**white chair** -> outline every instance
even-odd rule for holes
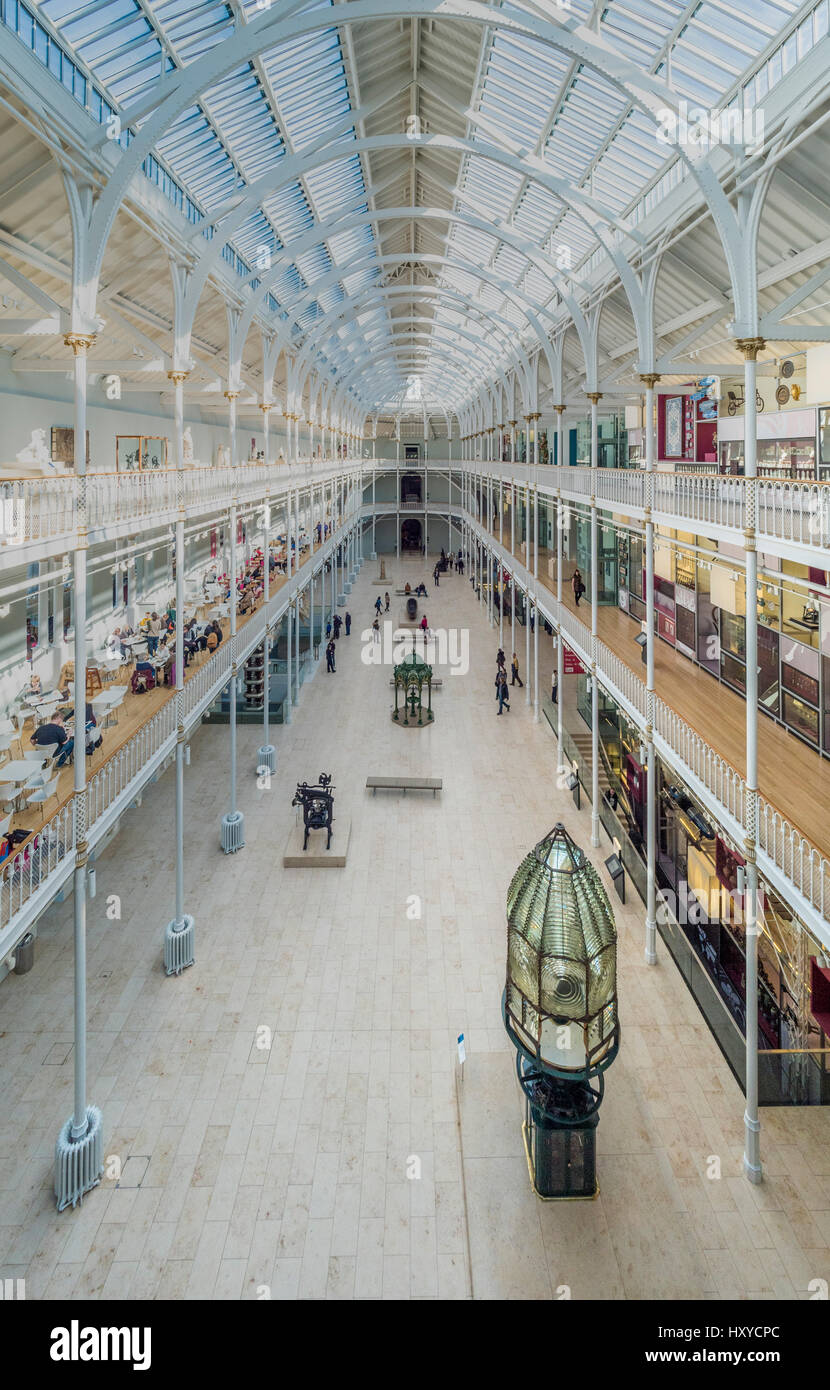
[[[24,728],[27,721],[34,718],[32,711],[21,711],[11,715],[11,719],[15,729],[17,740],[22,754],[23,751],[22,738]]]
[[[4,818],[0,818],[0,837],[4,837],[9,828],[12,819],[12,815],[8,813]]]
[[[51,780],[27,795],[26,800],[28,805],[40,804],[41,808],[42,823],[45,818],[45,803],[53,796],[57,797],[57,790],[59,779],[57,773]]]
[[[104,711],[104,716],[103,727],[108,726],[111,721],[118,725],[117,711],[123,702],[127,692],[127,686],[122,686],[117,697],[110,701]]]
[[[23,755],[24,760],[45,764],[47,757],[46,749],[40,745],[34,749],[30,749],[24,750]]]

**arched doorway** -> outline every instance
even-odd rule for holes
[[[401,552],[416,552],[420,553],[422,548],[422,524],[418,519],[408,518],[401,523]]]

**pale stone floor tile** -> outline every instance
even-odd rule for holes
[[[0,1173],[0,1275],[28,1277],[32,1297],[168,1299],[200,1298],[482,1298],[809,1297],[810,1280],[830,1277],[830,1113],[821,1109],[762,1111],[765,1183],[751,1188],[741,1176],[743,1098],[664,946],[656,970],[643,963],[643,906],[617,903],[622,1050],[608,1076],[598,1135],[599,1198],[589,1203],[542,1204],[530,1189],[521,1131],[523,1104],[501,1015],[507,885],[525,852],[560,818],[600,867],[608,850],[590,851],[590,812],[555,787],[556,739],[521,697],[498,725],[490,686],[499,628],[489,628],[467,580],[452,576],[428,600],[431,623],[469,631],[471,668],[436,692],[434,726],[402,731],[389,718],[388,672],[362,663],[359,632],[376,593],[368,561],[350,598],[356,631],[340,639],[336,680],[306,679],[290,726],[273,729],[280,770],[267,791],[250,775],[262,730],[239,726],[239,804],[246,818],[246,848],[239,856],[221,856],[217,838],[226,795],[227,727],[207,724],[194,738],[186,782],[186,898],[196,920],[197,966],[168,981],[161,968],[159,939],[173,895],[173,777],[148,787],[120,837],[98,857],[98,894],[88,911],[89,1096],[105,1113],[105,1155],[149,1163],[137,1188],[104,1181],[76,1210],[57,1215],[51,1190],[54,1137],[72,1107],[72,903],[57,905],[40,920],[36,970],[1,986],[0,1155],[15,1154]],[[283,870],[278,853],[295,821],[293,787],[323,769],[335,774],[336,823],[352,819],[348,865],[342,872]],[[444,776],[441,797],[365,793],[366,774],[398,769]],[[152,860],[159,932],[147,929],[147,863]],[[390,560],[390,578],[421,576],[422,563]],[[120,894],[124,920],[110,923],[102,912],[109,893]],[[551,644],[540,641],[543,692],[553,664]],[[466,1035],[467,1063],[459,1069],[455,1039]],[[709,1178],[713,1155],[722,1165],[719,1180]]]

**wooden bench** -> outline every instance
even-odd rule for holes
[[[434,798],[443,785],[441,778],[426,778],[403,776],[386,777],[376,776],[368,776],[366,783],[367,790],[371,787],[374,796],[378,787],[382,789],[401,789],[405,796],[407,789],[432,790]]]

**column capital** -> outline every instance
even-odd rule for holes
[[[586,395],[590,402],[595,405],[602,399],[603,393],[596,391],[586,391]]]
[[[525,415],[525,420],[529,422],[533,422],[541,418],[541,412],[535,412]]]
[[[226,391],[223,393],[225,400],[226,398],[229,402],[233,402],[237,400],[240,394],[240,391]]]
[[[556,404],[553,408],[560,416],[564,413],[567,408],[565,404]]]
[[[661,380],[660,374],[654,373],[640,373],[639,379],[647,389],[653,389],[656,384]]]
[[[274,403],[268,402],[260,402],[258,405],[258,409],[262,412],[264,417],[267,417],[268,412],[275,407]]]
[[[515,428],[518,422],[518,420],[516,419],[512,419],[508,422],[511,428],[511,429]]]
[[[72,349],[76,357],[86,353],[95,341],[97,335],[71,332],[64,335],[64,345]]]
[[[745,360],[756,361],[758,355],[766,346],[765,340],[761,337],[754,337],[750,338],[739,338],[735,339],[735,344],[738,349],[744,356]]]

